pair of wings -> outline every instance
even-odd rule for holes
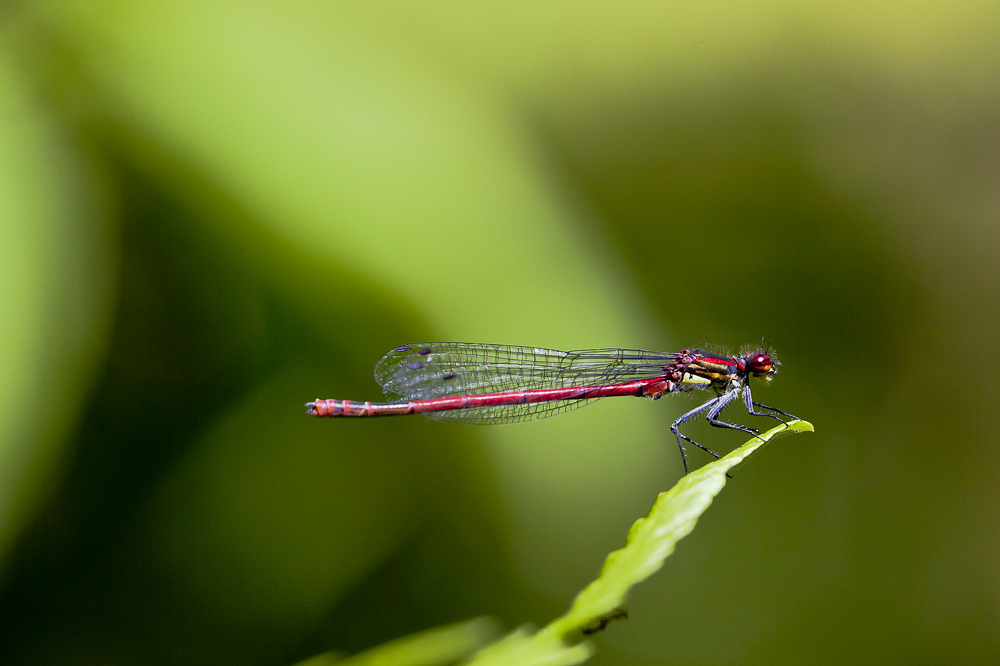
[[[491,394],[514,391],[618,384],[664,376],[664,367],[676,360],[678,354],[624,349],[602,349],[567,351],[493,344],[428,342],[403,345],[392,350],[380,359],[374,370],[375,380],[381,385],[388,400],[393,402],[430,399],[461,395]],[[430,418],[476,424],[508,423],[546,417],[581,406],[595,399],[577,399],[535,403],[504,405],[426,413]]]

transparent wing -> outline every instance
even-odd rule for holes
[[[616,384],[662,376],[666,366],[675,360],[677,354],[623,349],[604,349],[567,351],[493,344],[431,342],[402,345],[387,353],[376,365],[374,376],[390,401],[430,399],[449,396],[499,393],[513,391]],[[513,422],[541,418],[579,407],[593,399],[494,406],[429,413],[430,418],[480,424]]]

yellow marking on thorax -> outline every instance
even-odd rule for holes
[[[708,385],[712,384],[712,380],[701,376],[685,372],[682,377],[680,383],[690,385]]]

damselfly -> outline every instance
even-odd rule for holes
[[[390,403],[377,403],[330,399],[307,403],[308,413],[320,417],[369,417],[420,413],[436,419],[475,424],[500,424],[543,418],[575,408],[607,396],[635,396],[656,399],[671,393],[701,389],[712,390],[716,396],[676,419],[670,427],[678,442],[686,474],[688,469],[685,441],[719,459],[720,455],[680,432],[680,425],[703,413],[711,425],[757,435],[758,430],[718,419],[724,407],[740,397],[750,415],[770,417],[782,422],[793,415],[753,400],[749,383],[751,376],[769,382],[777,372],[778,362],[768,350],[744,349],[740,355],[724,356],[693,348],[671,353],[624,349],[604,349],[561,351],[541,348],[471,343],[414,343],[396,347],[379,360],[373,373]]]

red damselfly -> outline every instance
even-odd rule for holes
[[[758,430],[718,419],[723,408],[740,397],[750,415],[771,417],[784,423],[783,417],[796,418],[784,411],[753,401],[749,380],[752,376],[769,382],[777,372],[778,363],[769,350],[745,349],[737,356],[720,355],[693,348],[671,353],[624,349],[601,349],[568,351],[491,344],[438,342],[401,345],[388,352],[378,362],[373,373],[390,403],[377,403],[330,399],[306,403],[309,414],[320,417],[370,417],[420,413],[436,419],[475,424],[501,424],[542,418],[573,409],[600,398],[614,396],[635,396],[656,399],[671,393],[701,389],[712,390],[716,396],[679,417],[671,426],[679,446],[686,474],[688,470],[685,440],[718,459],[719,455],[679,431],[680,425],[703,413],[710,425],[756,434]]]

